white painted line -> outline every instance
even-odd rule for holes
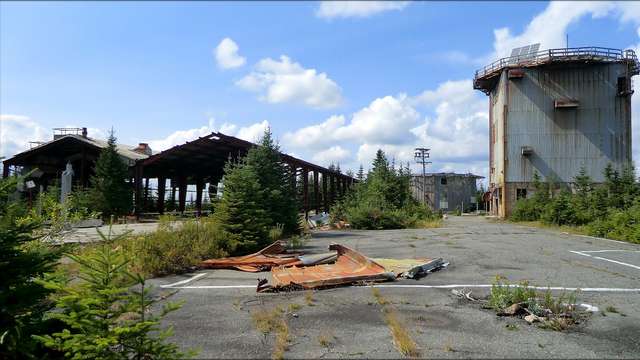
[[[569,287],[552,287],[528,286],[528,288],[539,290],[569,291],[594,292],[640,292],[640,288],[603,288]],[[462,288],[490,288],[494,285],[488,284],[460,285],[461,284],[445,285],[413,285],[391,284],[376,284],[372,287],[399,288],[434,288],[439,289]],[[522,285],[514,284],[509,284],[508,287],[523,287]]]
[[[579,252],[586,253],[595,253],[612,252],[635,252],[640,253],[640,250],[591,250],[589,251],[581,251]]]
[[[258,285],[255,284],[251,285],[213,285],[191,286],[164,286],[165,288],[184,289],[234,289],[249,288],[256,289]]]
[[[614,260],[588,254],[578,251],[570,251],[570,252],[584,256],[589,257],[591,257],[595,259],[606,261],[633,268],[640,270],[640,266],[638,266]]]
[[[411,288],[434,289],[470,288],[491,288],[492,284],[468,284],[432,285],[424,285],[418,284],[414,285],[402,284],[375,284],[371,287],[388,288]],[[551,287],[529,286],[529,288],[540,290],[567,291],[596,292],[636,292],[640,293],[640,288],[596,288],[560,287]],[[200,286],[172,286],[169,288],[180,289],[244,289],[248,288],[255,289],[257,285],[204,285]],[[522,287],[521,285],[515,284],[510,284],[509,287]],[[361,286],[350,286],[353,287],[363,287]]]
[[[576,234],[572,234],[565,232],[562,233],[565,234],[577,236],[587,238],[612,242],[620,244],[629,245],[635,245],[628,242],[604,238],[586,235]]]
[[[188,279],[183,280],[175,283],[163,285],[159,286],[162,288],[173,288],[179,285],[183,285],[195,280],[206,275],[208,273],[200,273]]]

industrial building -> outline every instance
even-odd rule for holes
[[[473,87],[489,95],[489,109],[490,149],[489,172],[490,212],[503,218],[510,214],[517,199],[531,196],[534,190],[532,184],[534,173],[538,173],[542,179],[551,179],[562,186],[571,187],[575,176],[583,166],[595,182],[603,182],[603,169],[610,163],[619,170],[631,161],[631,77],[640,73],[640,66],[634,51],[595,47],[563,48],[538,51],[539,44],[514,49],[510,57],[498,60],[475,73]]]
[[[484,177],[469,173],[465,174],[447,173],[427,173],[424,177],[421,175],[413,175],[411,179],[411,189],[413,197],[417,200],[426,204],[434,211],[442,210],[444,212],[459,210],[463,212],[477,207],[476,201],[477,189],[477,180]]]
[[[146,142],[135,146],[118,144],[116,149],[122,161],[129,166],[130,182],[134,199],[134,210],[137,217],[165,213],[166,201],[177,202],[176,211],[185,213],[188,192],[195,196],[193,203],[196,215],[202,212],[203,197],[207,191],[214,194],[224,174],[224,166],[227,161],[236,161],[257,145],[238,138],[216,132],[154,154]],[[54,128],[54,140],[36,144],[30,149],[15,155],[3,161],[3,178],[15,174],[23,174],[33,170],[29,177],[36,187],[44,189],[59,180],[68,163],[73,171],[73,186],[87,187],[91,176],[94,172],[95,163],[102,149],[108,145],[106,141],[89,137],[86,128]],[[307,215],[313,209],[316,214],[325,211],[357,181],[352,177],[289,155],[281,153],[281,160],[290,169],[292,186],[300,181],[302,189],[299,199],[291,199],[299,202],[301,211]],[[151,184],[157,184],[154,190]]]

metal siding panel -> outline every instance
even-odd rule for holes
[[[629,137],[626,124],[628,120],[624,110],[626,98],[616,96],[616,84],[618,75],[623,69],[621,64],[601,64],[588,66],[566,66],[562,68],[551,69],[542,67],[526,69],[524,78],[510,81],[510,105],[508,115],[508,148],[505,153],[508,159],[507,182],[526,182],[532,180],[534,169],[544,176],[556,176],[560,182],[571,182],[581,166],[585,166],[588,172],[595,181],[603,181],[602,171],[608,162],[613,162],[619,169],[625,161],[630,160],[625,139]],[[555,99],[564,97],[576,99],[581,103],[577,109],[555,109],[553,103]],[[534,154],[528,158],[520,156],[521,146],[533,146]],[[501,164],[501,157],[495,156],[496,164]]]

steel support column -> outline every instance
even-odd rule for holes
[[[329,200],[327,196],[327,178],[326,174],[328,173],[323,172],[322,175],[322,183],[323,201],[324,209],[328,214],[330,205]]]
[[[303,205],[305,217],[305,219],[308,219],[309,206],[308,191],[308,173],[309,175],[308,169],[303,167],[302,169],[303,183]]]
[[[187,184],[186,177],[184,176],[180,176],[178,180],[179,192],[179,205],[178,209],[180,213],[184,213],[186,205],[186,200]]]
[[[317,215],[320,211],[320,202],[319,183],[318,174],[319,174],[317,170],[313,170],[314,184],[314,200],[315,214]]]
[[[166,179],[165,177],[162,177],[158,178],[158,187],[157,191],[158,197],[157,206],[157,210],[160,214],[164,214],[164,203],[165,193],[166,183]]]
[[[202,211],[202,194],[204,187],[204,182],[202,178],[197,178],[196,181],[196,193],[197,191],[196,198],[196,203],[195,205],[197,216],[200,216]]]

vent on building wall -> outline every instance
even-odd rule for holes
[[[522,69],[510,69],[508,72],[508,78],[511,79],[519,79],[524,77],[524,70]]]
[[[577,108],[579,105],[579,101],[574,99],[558,99],[554,101],[554,106],[556,109],[561,108]]]
[[[533,148],[529,146],[522,146],[521,148],[521,152],[522,156],[523,156],[527,157],[533,154]]]

